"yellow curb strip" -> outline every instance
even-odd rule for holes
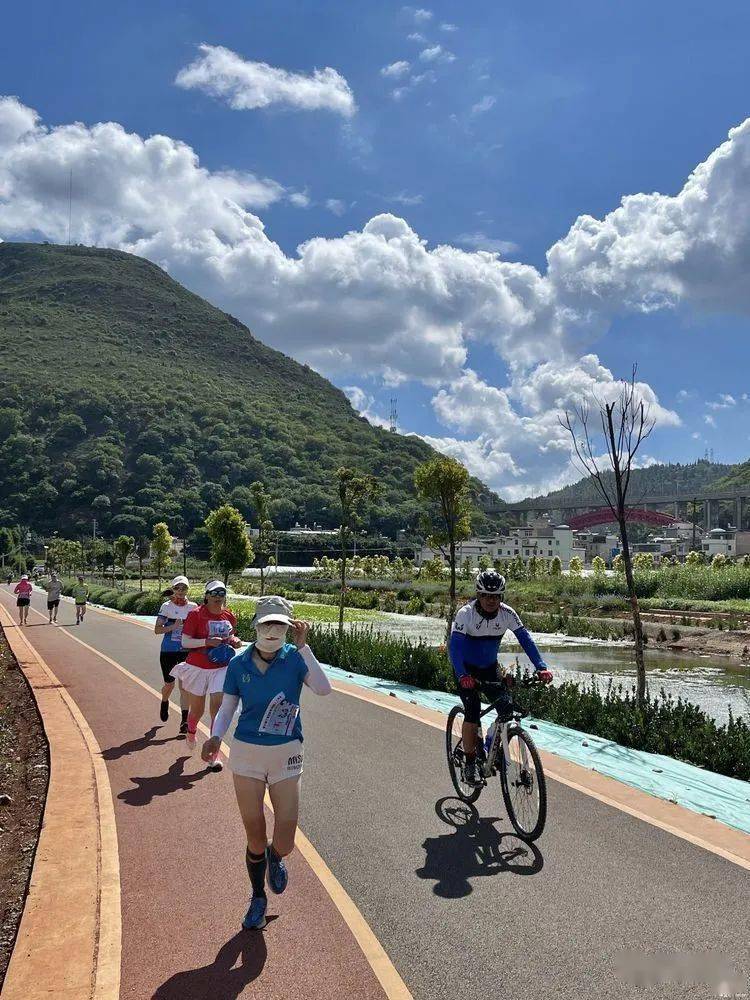
[[[50,748],[50,778],[42,825],[26,903],[2,993],[4,1000],[35,1000],[52,996],[97,1000],[118,1000],[120,989],[121,923],[118,845],[111,790],[100,748],[77,705],[39,654],[14,624],[8,611],[0,605],[0,620],[12,651],[33,692]]]
[[[303,832],[298,828],[295,844],[340,913],[381,985],[388,1000],[412,1000],[412,996],[393,964],[356,905]],[[162,694],[114,660],[76,636],[66,632],[67,637],[94,653],[160,701]],[[202,721],[198,727],[206,736],[210,736],[210,730]],[[225,756],[229,755],[230,747],[222,740],[221,749]],[[170,701],[169,706],[170,710],[180,715],[180,710]],[[269,810],[274,813],[267,794],[265,803]],[[44,617],[40,612],[32,608],[35,613]]]
[[[750,871],[750,836],[673,803],[664,801],[609,777],[587,769],[540,749],[545,775],[577,791],[719,856]],[[447,718],[434,710],[419,706],[412,706],[389,696],[359,688],[334,679],[331,686],[338,692],[380,707],[445,732]],[[686,829],[687,824],[720,838],[737,849],[738,853]],[[661,812],[667,819],[654,815],[655,810]]]

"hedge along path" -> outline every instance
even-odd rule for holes
[[[0,622],[13,653],[32,690],[43,724],[50,753],[50,777],[42,824],[23,915],[2,992],[3,1000],[40,1000],[51,996],[79,1000],[118,1000],[120,989],[121,933],[120,887],[117,834],[109,779],[99,745],[75,702],[16,626],[7,610],[0,604]]]

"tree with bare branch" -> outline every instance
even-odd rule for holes
[[[593,404],[585,400],[565,413],[560,421],[570,434],[576,459],[583,472],[590,477],[603,501],[608,505],[619,526],[625,575],[630,600],[634,631],[637,680],[636,698],[639,705],[644,703],[646,691],[646,679],[643,630],[635,584],[628,534],[628,495],[635,456],[654,428],[655,422],[648,407],[640,396],[636,382],[637,366],[634,365],[630,381],[624,383],[617,399],[611,402],[602,401],[594,397]],[[599,447],[599,431],[596,425],[597,410],[604,448]],[[613,475],[606,475],[605,462]]]

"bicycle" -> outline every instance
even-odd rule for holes
[[[476,802],[489,778],[499,774],[503,798],[511,824],[520,838],[529,842],[540,838],[545,825],[547,810],[546,782],[538,750],[532,739],[521,725],[521,719],[529,714],[514,703],[504,719],[499,714],[490,729],[491,737],[489,748],[485,749],[480,720],[476,759],[477,772],[482,781],[477,785],[467,783],[464,776],[465,758],[461,736],[464,713],[463,705],[456,705],[449,714],[446,729],[446,748],[449,772],[458,797],[468,804]],[[501,701],[506,699],[498,696],[480,715],[480,719],[497,709]],[[505,687],[505,682],[484,682],[482,689]],[[526,688],[538,682],[528,675],[521,682]]]

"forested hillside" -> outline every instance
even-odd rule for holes
[[[89,532],[94,517],[102,534],[144,534],[156,520],[165,519],[176,534],[200,524],[208,511],[229,500],[253,522],[249,484],[261,480],[273,498],[272,513],[276,527],[287,528],[297,520],[336,526],[333,478],[337,467],[348,464],[377,476],[383,491],[370,526],[392,535],[400,528],[415,528],[419,516],[413,485],[414,466],[435,454],[421,439],[393,434],[373,426],[355,412],[344,394],[315,372],[257,341],[244,325],[180,286],[153,263],[121,252],[80,247],[0,243],[0,525],[21,524],[40,531]]]
[[[631,495],[636,501],[639,496],[673,494],[687,497],[744,467],[699,460],[693,463],[682,464],[678,463],[658,464],[634,470],[631,479]],[[597,499],[599,495],[593,480],[585,477],[576,483],[546,495],[543,499],[558,499],[567,501]],[[746,463],[748,467],[748,478],[750,481],[750,463]],[[609,478],[613,481],[612,473]]]

